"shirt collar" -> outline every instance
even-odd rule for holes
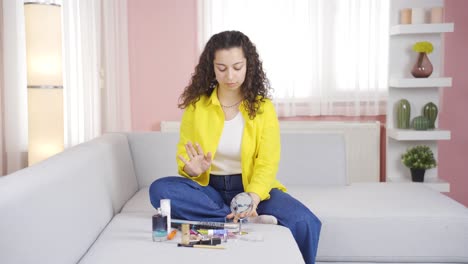
[[[215,86],[215,87],[208,101],[209,104],[217,105],[221,106],[221,105],[217,96],[217,92],[218,86]]]

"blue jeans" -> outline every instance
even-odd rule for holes
[[[183,177],[177,176],[161,178],[153,182],[150,187],[149,194],[152,205],[156,208],[160,207],[160,199],[171,199],[171,215],[173,218],[190,220],[224,222],[227,215],[231,212],[229,205],[232,198],[239,193],[244,191],[242,183],[242,178],[240,175],[230,176],[218,176],[210,175],[210,182],[208,186],[201,186],[197,182]],[[320,220],[306,207],[300,202],[288,194],[278,189],[272,189],[270,192],[270,199],[262,201],[257,208],[258,215],[272,215],[276,217],[279,224],[290,229],[298,245],[304,259],[307,264],[314,263],[317,251],[321,226]]]

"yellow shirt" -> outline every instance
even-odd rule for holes
[[[280,157],[280,142],[279,125],[276,113],[271,100],[265,99],[265,102],[261,103],[259,111],[254,119],[250,119],[248,113],[244,108],[243,103],[238,107],[245,121],[241,149],[242,182],[245,191],[256,193],[262,201],[270,197],[269,193],[272,188],[277,188],[283,191],[287,190],[276,178]],[[205,153],[211,152],[214,158],[224,125],[225,119],[215,88],[210,97],[206,96],[202,96],[195,106],[195,108],[191,105],[186,108],[183,115],[180,130],[180,138],[177,147],[177,155],[182,155],[187,161],[189,159],[185,149],[185,145],[188,141],[200,144]],[[211,168],[196,177],[191,177],[183,171],[184,163],[176,157],[177,161],[179,174],[195,181],[203,186],[208,186]]]

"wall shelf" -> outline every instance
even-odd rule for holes
[[[390,35],[413,34],[438,33],[453,32],[454,30],[454,23],[441,23],[439,24],[418,24],[398,25],[392,26],[390,30]]]
[[[450,77],[437,77],[435,78],[391,78],[389,82],[389,86],[395,88],[418,88],[439,87],[451,87],[452,85],[452,78]]]
[[[398,111],[397,107],[399,100],[406,99],[410,103],[411,119],[422,114],[424,106],[429,102],[434,103],[439,108],[441,104],[441,89],[451,88],[453,84],[452,76],[444,76],[443,69],[444,55],[444,45],[443,41],[445,33],[454,32],[454,22],[430,23],[429,15],[433,7],[444,7],[444,0],[430,0],[418,1],[396,0],[391,0],[390,5],[390,16],[388,86],[388,97],[386,121],[386,182],[401,182],[405,184],[412,184],[409,168],[401,164],[401,155],[410,147],[417,145],[427,145],[432,151],[437,160],[439,158],[438,141],[451,139],[451,131],[437,128],[429,130],[400,129],[396,128]],[[410,73],[418,54],[411,51],[414,44],[422,41],[429,41],[433,46],[433,52],[430,56],[433,67],[432,75],[428,78],[414,78]],[[424,10],[426,24],[400,24],[401,14],[402,9],[410,8],[416,6]],[[439,168],[435,168],[426,172],[424,185],[442,192],[449,192],[450,184],[438,178]],[[436,119],[436,127],[440,126]]]
[[[447,130],[437,130],[439,129],[421,131],[406,129],[397,129],[393,128],[391,129],[387,129],[387,134],[390,138],[401,141],[413,141],[436,140],[449,140],[451,137],[451,132]]]

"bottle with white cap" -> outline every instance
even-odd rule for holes
[[[170,199],[161,199],[160,201],[160,205],[162,213],[165,216],[167,216],[167,230],[168,234],[170,233],[171,229],[171,210]]]

